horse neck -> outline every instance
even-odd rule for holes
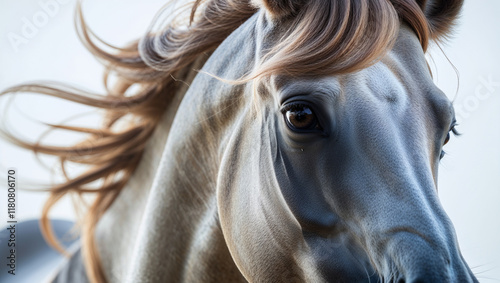
[[[106,276],[112,282],[246,282],[236,266],[229,252],[219,224],[216,194],[219,158],[230,133],[238,112],[244,110],[244,99],[241,99],[242,90],[196,72],[187,72],[184,86],[180,88],[165,113],[146,150],[138,168],[118,198],[99,223],[97,242]],[[223,42],[206,62],[200,59],[199,66],[191,66],[190,70],[201,69],[224,78],[239,78],[249,71],[255,58],[255,29],[257,17],[253,16]]]
[[[209,160],[203,160],[201,152],[194,152],[196,145],[182,142],[187,148],[176,150],[169,149],[167,142],[171,132],[171,127],[178,110],[192,82],[209,56],[201,56],[198,60],[174,77],[181,86],[172,99],[146,148],[138,167],[119,196],[100,221],[96,232],[97,240],[103,267],[110,282],[122,282],[143,274],[149,274],[148,270],[155,274],[154,282],[158,277],[173,282],[196,282],[201,280],[219,282],[243,282],[242,276],[234,264],[228,251],[219,225],[215,194],[215,179],[206,176],[216,177],[209,170]],[[149,254],[156,254],[160,250],[164,257],[150,257]],[[164,262],[149,261],[150,258],[165,258]],[[195,138],[185,138],[193,142],[199,139]],[[155,201],[158,199],[166,200],[160,204]],[[135,262],[142,262],[138,266]]]

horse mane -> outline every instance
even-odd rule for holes
[[[10,141],[24,148],[59,158],[67,182],[53,186],[42,213],[41,226],[48,243],[60,251],[65,252],[52,231],[48,217],[49,211],[55,203],[68,193],[80,195],[91,194],[95,196],[81,221],[82,247],[87,273],[91,282],[106,282],[93,234],[100,218],[115,200],[138,165],[147,143],[169,103],[180,87],[175,76],[190,69],[191,64],[201,55],[215,50],[224,39],[262,7],[259,0],[196,0],[173,13],[184,16],[186,7],[190,9],[188,20],[177,17],[169,22],[158,32],[152,32],[125,48],[115,48],[111,51],[106,51],[98,46],[99,39],[88,29],[82,14],[81,3],[77,7],[76,27],[79,37],[88,50],[106,67],[104,80],[107,91],[104,95],[93,94],[60,84],[26,84],[12,87],[0,93],[2,95],[24,92],[32,92],[48,95],[105,110],[105,119],[101,129],[56,125],[52,128],[88,134],[87,139],[80,143],[65,147],[26,142],[6,132],[2,134]],[[400,22],[406,22],[416,33],[425,52],[430,40],[438,40],[449,33],[452,22],[456,17],[462,4],[461,0],[435,1],[430,5],[424,0],[310,0],[298,8],[294,0],[287,0],[294,9],[292,15],[287,16],[292,28],[287,31],[276,45],[266,53],[253,73],[246,77],[243,81],[279,73],[295,76],[320,76],[352,72],[369,66],[381,58],[395,41]],[[66,174],[65,165],[68,161],[88,165],[88,170],[75,178],[71,178]],[[273,1],[263,1],[267,9],[281,13],[282,5],[272,5]],[[126,127],[118,127],[120,121],[127,121]],[[116,78],[111,87],[110,77]]]

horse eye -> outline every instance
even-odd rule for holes
[[[452,133],[456,136],[460,136],[460,134],[457,130],[456,128],[456,124],[452,126],[447,135],[444,141],[444,144],[442,145],[446,145],[449,142],[451,137],[451,133]]]
[[[450,140],[450,133],[448,133],[445,139],[444,144],[445,146]]]
[[[300,104],[295,104],[288,107],[286,107],[284,113],[287,124],[292,130],[306,130],[318,128],[318,124],[317,121],[316,116],[310,107],[306,105]]]
[[[457,131],[456,126],[455,124],[450,130],[447,135],[444,141],[443,146],[447,144],[450,140],[451,136],[451,132],[452,133],[457,136],[460,136],[460,133]],[[444,159],[443,158],[445,155],[446,154],[444,150],[442,150],[440,155],[440,159]]]

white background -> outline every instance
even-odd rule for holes
[[[455,225],[462,252],[481,282],[500,282],[500,66],[500,2],[496,0],[473,1],[468,0],[454,35],[443,47],[444,52],[458,70],[459,80],[452,66],[439,49],[434,46],[431,50],[429,60],[434,72],[436,83],[454,100],[459,118],[459,131],[463,133],[462,137],[452,139],[446,149],[448,154],[441,163],[440,172],[439,193],[443,204]],[[46,3],[50,0],[35,0],[14,1],[0,0],[0,90],[19,83],[36,80],[55,80],[69,83],[99,92],[103,91],[101,83],[102,68],[78,41],[73,25],[74,0],[61,0],[51,14],[44,19],[42,3]],[[109,0],[105,1],[87,0],[84,6],[86,18],[91,28],[102,38],[112,44],[120,46],[142,35],[156,12],[165,2],[157,0]],[[7,119],[3,110],[8,99],[0,98],[0,118],[2,123],[7,122],[9,129],[32,141],[36,140],[45,129],[38,121],[58,123],[79,113],[91,113],[93,109],[54,99],[32,94],[19,96],[9,107]],[[17,167],[22,187],[58,180],[36,162],[32,154],[0,141],[0,170],[5,173],[7,167]],[[39,217],[42,205],[47,196],[43,193],[21,192],[18,201],[18,218],[23,220]],[[51,215],[55,218],[74,219],[69,199],[56,206]],[[78,136],[56,132],[43,141],[65,144],[70,140],[78,140]],[[98,120],[95,115],[87,115],[71,122],[80,125],[96,124]],[[39,27],[26,38],[23,34],[23,28],[27,25],[23,20],[31,22],[38,20]],[[5,198],[2,194],[0,198],[0,223],[5,223]],[[13,34],[25,37],[24,43],[12,44]],[[54,166],[54,159],[41,159],[50,166]]]

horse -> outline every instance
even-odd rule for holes
[[[81,246],[55,278],[54,282],[421,282],[478,282],[460,252],[453,225],[440,203],[437,192],[438,169],[444,146],[456,131],[453,104],[434,83],[424,55],[430,41],[440,42],[450,35],[463,3],[459,0],[208,0],[191,3],[189,16],[182,12],[163,27],[113,54],[98,47],[78,8],[77,19],[79,34],[88,49],[107,66],[106,78],[115,75],[118,79],[107,95],[102,97],[61,86],[31,84],[14,87],[3,93],[28,91],[42,93],[105,109],[108,115],[102,130],[57,125],[61,129],[90,134],[87,141],[69,148],[33,145],[11,138],[22,146],[90,166],[89,171],[52,189],[42,220],[45,237],[57,248],[46,216],[51,206],[67,193],[91,194],[95,196],[83,221]],[[116,127],[116,122],[133,117],[125,129]],[[99,189],[87,186],[98,180],[103,181]]]

